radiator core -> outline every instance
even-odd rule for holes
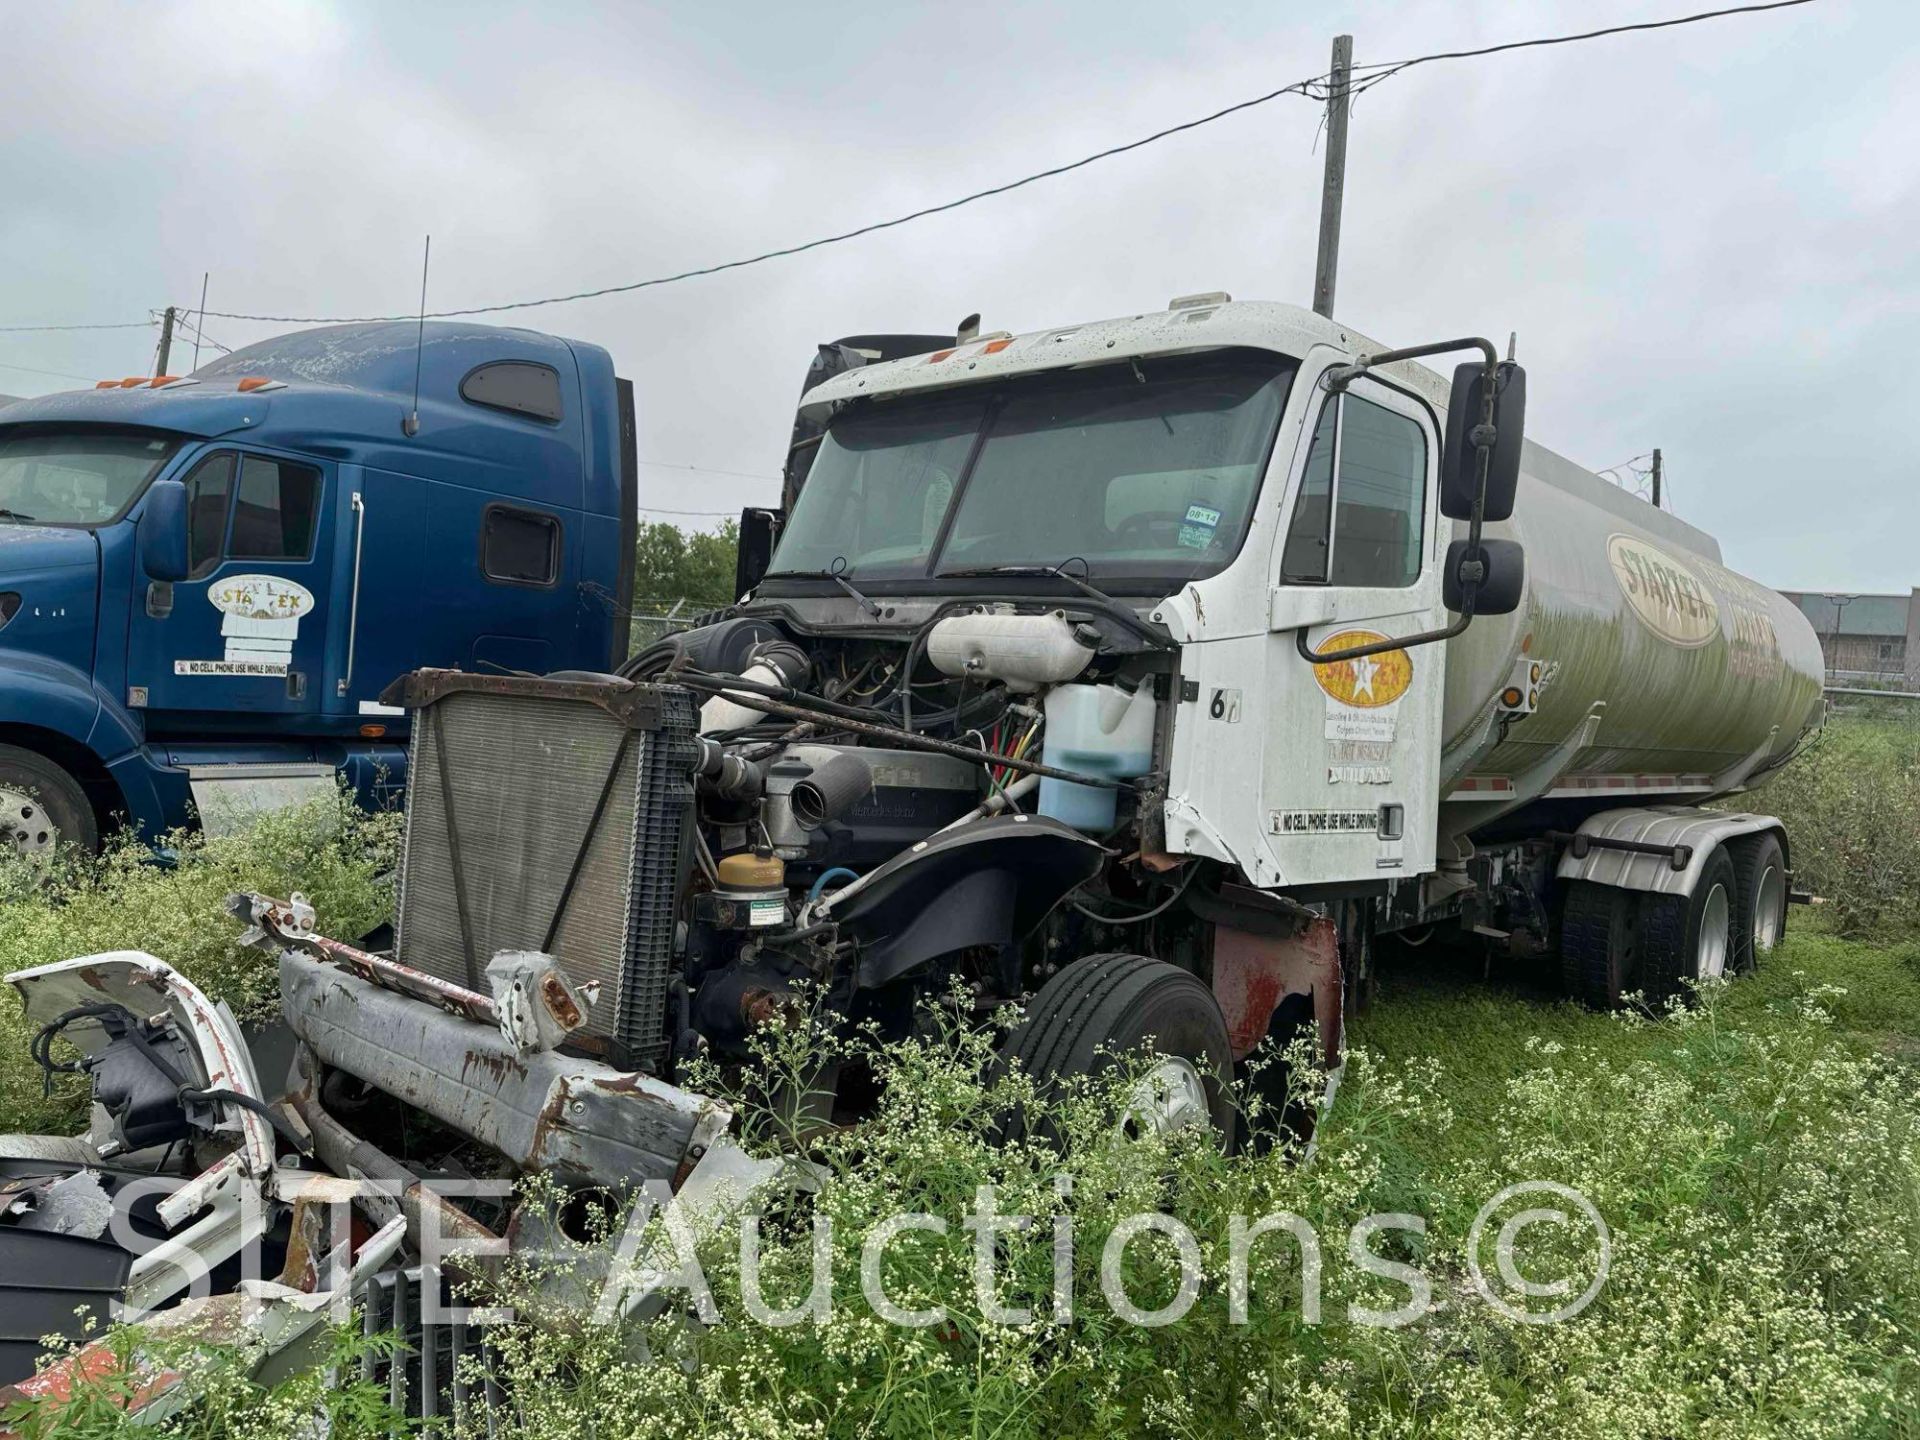
[[[693,696],[680,687],[605,680],[556,680],[424,671],[401,682],[414,713],[396,924],[396,958],[403,964],[484,993],[487,961],[498,951],[546,949],[575,983],[599,982],[599,999],[573,1042],[601,1052],[621,1067],[659,1072],[667,1055],[667,1004],[677,906],[690,845],[697,721]]]

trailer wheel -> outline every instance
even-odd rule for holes
[[[1777,833],[1767,832],[1745,838],[1732,848],[1734,871],[1734,944],[1731,969],[1737,973],[1749,972],[1784,939],[1787,920],[1787,873],[1784,850]]]
[[[1211,991],[1193,975],[1165,962],[1139,955],[1111,954],[1091,956],[1069,965],[1041,988],[1002,1051],[1007,1059],[1017,1059],[1043,1092],[1061,1078],[1102,1073],[1127,1056],[1148,1047],[1161,1058],[1144,1075],[1125,1123],[1128,1128],[1168,1131],[1209,1124],[1224,1149],[1234,1132],[1235,1112],[1227,1081],[1232,1073],[1231,1045],[1225,1021]],[[1024,1117],[1013,1116],[1004,1128],[1010,1139],[1025,1132]]]
[[[1684,991],[1686,983],[1722,978],[1731,972],[1737,928],[1735,921],[1736,869],[1725,847],[1715,847],[1691,896],[1650,894],[1641,896],[1641,929],[1649,1000],[1660,1001]]]
[[[1560,948],[1564,988],[1570,996],[1593,1009],[1611,1009],[1619,1007],[1623,996],[1641,985],[1643,967],[1639,933],[1637,895],[1619,888],[1590,881],[1573,881],[1568,884],[1561,916]]]
[[[90,853],[99,847],[98,824],[86,793],[67,771],[38,753],[11,745],[0,745],[0,849],[32,858],[49,857],[61,843],[77,845]]]

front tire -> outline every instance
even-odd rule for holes
[[[8,850],[31,859],[50,858],[61,844],[76,845],[90,854],[99,848],[98,823],[84,789],[62,767],[33,751],[10,745],[0,745],[0,851]]]
[[[1224,1018],[1211,991],[1193,975],[1168,963],[1140,955],[1112,954],[1089,957],[1067,966],[1041,989],[1005,1046],[1005,1057],[1018,1060],[1043,1093],[1065,1077],[1102,1074],[1125,1057],[1149,1050],[1161,1057],[1144,1078],[1127,1123],[1163,1131],[1207,1123],[1224,1149],[1234,1132],[1235,1112],[1228,1081],[1232,1074],[1231,1044]],[[1008,1128],[1014,1135],[1026,1127],[1017,1117]]]

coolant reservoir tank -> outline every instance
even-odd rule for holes
[[[1142,776],[1151,769],[1156,704],[1149,686],[1130,692],[1117,685],[1059,685],[1046,695],[1043,758],[1050,766],[1119,779]],[[1118,795],[1114,789],[1077,784],[1048,777],[1042,780],[1039,796],[1039,813],[1085,831],[1104,832],[1115,824]]]
[[[926,642],[926,654],[940,673],[957,678],[996,678],[1016,691],[1032,691],[1041,685],[1070,681],[1085,670],[1097,651],[1097,634],[1089,626],[1074,624],[1059,610],[1038,615],[999,610],[983,610],[946,617],[933,625]]]

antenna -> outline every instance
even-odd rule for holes
[[[199,307],[194,324],[194,349],[193,368],[197,372],[201,344],[200,321],[204,320],[210,272],[203,272],[203,284]]]
[[[403,423],[403,434],[410,438],[418,434],[420,427],[418,408],[424,334],[424,326],[430,256],[431,238],[430,234],[425,237],[418,327],[416,338],[416,365],[411,413]]]

